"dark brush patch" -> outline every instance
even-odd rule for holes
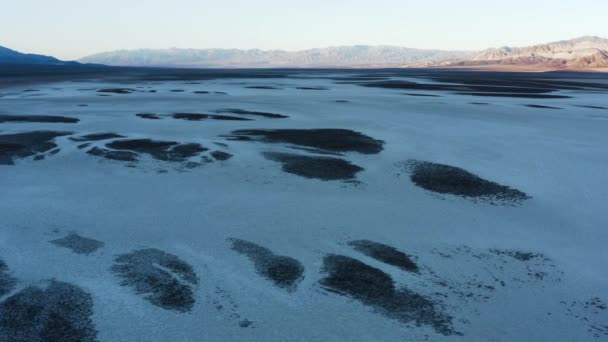
[[[350,257],[330,254],[324,257],[322,270],[326,276],[318,282],[327,291],[352,298],[372,308],[376,311],[390,318],[398,320],[404,323],[409,323],[413,322],[417,325],[426,325],[431,327],[438,333],[445,335],[454,335],[461,334],[453,329],[452,324],[453,318],[442,311],[440,303],[436,302],[431,299],[416,293],[406,288],[397,289],[391,276],[382,271]]]
[[[157,249],[150,248],[134,251],[130,253],[117,256],[111,269],[121,280],[121,286],[127,286],[133,288],[138,295],[143,295],[146,300],[159,307],[169,310],[184,312],[190,311],[195,303],[193,289],[198,283],[198,278],[191,266],[176,256]]]
[[[74,253],[87,255],[92,253],[96,251],[100,248],[104,246],[104,243],[100,241],[88,238],[86,238],[74,233],[72,233],[61,239],[52,240],[51,243],[57,246],[67,248],[73,251]]]
[[[282,171],[297,175],[302,177],[327,181],[336,180],[353,180],[357,173],[364,170],[362,167],[353,164],[346,160],[332,157],[307,156],[287,153],[267,152],[263,154],[266,159],[282,163]]]
[[[514,203],[518,203],[530,198],[528,195],[521,191],[490,181],[484,179],[463,169],[456,167],[424,161],[411,160],[407,163],[411,170],[411,180],[418,186],[430,191],[443,194],[449,194],[472,198],[477,198]]]
[[[138,161],[138,154],[128,151],[114,151],[97,147],[93,147],[93,148],[87,151],[87,154],[111,160],[135,162]]]
[[[20,158],[25,158],[33,156],[38,156],[54,149],[58,146],[54,141],[55,138],[62,136],[70,135],[72,132],[38,131],[34,131],[32,132],[0,135],[0,165],[14,165],[14,160]]]
[[[236,121],[250,121],[253,119],[239,117],[220,115],[207,114],[195,113],[175,113],[171,115],[174,119],[192,121],[213,120]]]
[[[256,140],[268,143],[283,143],[311,147],[334,152],[358,152],[364,154],[376,154],[382,151],[384,143],[382,140],[377,140],[359,132],[345,129],[253,129],[249,130],[236,130],[226,137],[239,140]]]
[[[0,123],[54,123],[77,123],[81,120],[75,118],[66,117],[60,116],[32,115],[0,115]]]
[[[153,113],[139,113],[135,116],[145,119],[155,120],[159,120],[162,119],[160,115]]]
[[[367,240],[357,240],[349,243],[349,245],[358,251],[370,257],[390,265],[398,267],[409,272],[419,272],[418,264],[416,264],[411,256],[404,253],[391,246]]]
[[[276,119],[281,118],[288,118],[289,116],[281,114],[271,113],[266,112],[252,111],[240,109],[229,108],[227,109],[223,109],[217,110],[214,112],[219,113],[228,113],[242,115],[248,115],[259,116],[268,118],[272,118]]]
[[[75,285],[56,281],[51,281],[46,288],[32,286],[24,289],[0,303],[0,341],[23,342],[65,342],[92,342],[97,341],[97,332],[92,320],[93,310],[93,300],[91,295]]]
[[[0,258],[0,297],[4,296],[10,292],[14,289],[17,282],[15,278],[9,273],[9,269],[5,262]]]
[[[528,104],[523,105],[530,108],[547,109],[562,109],[562,108],[550,106],[543,105],[529,104]]]
[[[418,97],[442,97],[439,95],[429,94],[413,93],[404,93],[404,95]]]
[[[245,88],[251,89],[268,90],[277,90],[282,89],[277,87],[271,86],[248,86]]]
[[[229,159],[233,157],[233,155],[229,153],[221,151],[214,151],[210,153],[212,157],[219,161],[224,161]]]
[[[133,92],[137,92],[138,90],[130,88],[103,88],[105,89],[100,89],[96,91],[99,93],[105,93],[124,94],[129,94]]]
[[[70,137],[69,139],[76,142],[86,142],[97,141],[113,139],[120,138],[124,138],[126,137],[115,133],[91,133],[93,134],[89,134],[77,137]]]
[[[278,287],[290,290],[295,290],[304,273],[304,268],[300,262],[293,258],[285,256],[275,255],[271,250],[248,241],[237,239],[229,239],[232,244],[232,249],[240,254],[247,256],[254,264],[256,271],[264,277],[270,280]]]
[[[148,139],[132,139],[128,140],[116,140],[110,143],[106,144],[106,147],[116,150],[123,150],[136,153],[149,154],[155,159],[163,161],[174,162],[183,162],[190,158],[198,155],[203,152],[207,151],[208,149],[197,143],[188,143],[182,144],[172,141],[159,141]]]

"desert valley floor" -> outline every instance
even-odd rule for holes
[[[0,341],[596,341],[608,339],[608,220],[605,213],[608,194],[608,78],[584,73],[511,74],[456,71],[383,70],[326,71],[156,71],[85,75],[1,83],[0,98]]]

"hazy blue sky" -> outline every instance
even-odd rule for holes
[[[65,59],[73,59],[97,52],[118,49],[186,47],[199,48],[252,48],[293,50],[315,47],[362,44],[379,45],[395,45],[422,48],[463,49],[478,49],[508,45],[527,45],[588,35],[608,36],[608,0],[588,0],[580,3],[558,0],[514,0],[506,1],[470,0],[411,0],[214,0],[109,0],[97,1],[75,0],[0,0],[0,45],[27,52],[34,52],[53,55]]]

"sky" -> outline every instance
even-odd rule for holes
[[[503,1],[473,0],[437,0],[431,1],[407,0],[121,0],[86,1],[80,0],[0,0],[0,45],[23,52],[52,55],[65,60],[72,60],[99,52],[123,49],[152,48],[249,48],[295,50],[310,48],[346,45],[393,45],[417,48],[430,48],[454,50],[479,50],[491,47],[510,46],[523,46],[590,35],[608,38],[608,0],[588,0],[581,4],[559,0],[517,0]]]

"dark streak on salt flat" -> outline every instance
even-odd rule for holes
[[[442,97],[439,95],[430,94],[414,93],[404,93],[404,95],[406,95],[416,97]]]
[[[576,107],[591,109],[595,109],[608,110],[608,107],[597,106],[587,105],[576,105]]]
[[[251,141],[260,141],[268,143],[284,143],[303,146],[313,147],[327,151],[338,152],[358,152],[364,154],[376,154],[382,151],[384,143],[382,140],[377,140],[359,132],[343,129],[257,129],[249,130],[237,130],[226,136],[234,140]]]
[[[214,151],[210,153],[213,158],[219,161],[224,161],[229,159],[233,157],[233,155],[229,153],[221,151]]]
[[[87,151],[87,154],[111,160],[122,161],[126,161],[133,162],[138,161],[138,154],[128,151],[114,151],[97,147],[93,147],[93,148]],[[88,147],[88,144],[84,144],[79,146],[79,148],[84,148]]]
[[[100,241],[88,238],[86,238],[74,233],[72,233],[61,239],[52,240],[51,242],[52,244],[72,250],[74,253],[87,255],[92,253],[96,251],[100,248],[104,246],[104,243]]]
[[[562,109],[562,108],[550,106],[543,105],[529,104],[527,104],[523,105],[530,108],[545,109]]]
[[[361,166],[355,165],[344,159],[330,157],[308,156],[287,153],[267,152],[263,154],[266,159],[282,163],[282,171],[307,178],[325,180],[323,181],[342,180],[353,180],[357,173],[364,170]]]
[[[411,180],[417,185],[427,190],[443,194],[449,194],[472,198],[481,198],[509,203],[518,203],[530,198],[528,195],[521,191],[483,179],[476,175],[457,167],[425,161],[409,160],[407,164],[411,171]]]
[[[296,89],[301,90],[317,90],[319,91],[330,90],[329,88],[325,87],[296,87]]]
[[[171,162],[182,162],[188,159],[208,150],[208,149],[197,143],[186,143],[182,144],[172,141],[160,141],[148,139],[130,139],[128,140],[116,140],[110,143],[106,144],[106,147],[116,150],[122,150],[137,153],[150,154],[154,159]]]
[[[207,114],[195,113],[175,113],[170,115],[175,119],[185,120],[192,121],[213,120],[236,121],[250,121],[253,119],[239,117],[220,115]]]
[[[370,266],[355,259],[346,256],[330,254],[324,257],[322,271],[326,276],[318,282],[327,291],[352,298],[368,306],[372,307],[375,311],[393,319],[406,323],[414,323],[418,325],[426,325],[431,327],[438,333],[444,335],[460,335],[452,326],[452,317],[442,311],[441,304],[429,298],[416,293],[406,288],[397,289],[392,277],[379,269]]]
[[[34,156],[44,156],[41,154],[57,148],[57,144],[53,142],[55,138],[71,134],[71,132],[39,131],[35,131],[31,132],[0,135],[0,165],[14,165],[14,159],[23,158]]]
[[[93,310],[93,300],[91,295],[74,285],[57,281],[51,281],[45,288],[33,286],[28,287],[24,289],[0,303],[0,341],[15,342],[92,342],[97,341],[97,332],[92,320]]]
[[[89,134],[77,137],[70,137],[69,139],[76,142],[84,142],[97,141],[113,139],[120,138],[125,138],[125,136],[114,133],[91,133],[93,134]]]
[[[246,88],[250,89],[267,90],[277,90],[282,89],[277,87],[271,86],[247,86]]]
[[[390,265],[398,267],[409,272],[419,272],[418,264],[416,264],[411,256],[404,253],[391,246],[367,240],[357,240],[349,243],[349,245],[358,251],[370,257]]]
[[[215,111],[216,113],[220,113],[222,114],[226,113],[242,115],[250,115],[276,119],[281,118],[288,118],[289,116],[281,114],[270,113],[266,112],[254,111],[245,110],[241,109],[229,108],[227,109],[220,109]]]
[[[571,98],[571,96],[561,95],[539,94],[515,93],[492,93],[470,92],[459,92],[458,95],[480,96],[485,97],[499,97],[520,98],[543,99],[562,99]]]
[[[193,290],[194,286],[198,284],[198,278],[191,266],[176,256],[154,248],[136,250],[130,253],[117,256],[111,269],[121,280],[121,285],[133,288],[137,294],[142,296],[154,305],[169,310],[184,312],[190,311],[196,302]]]
[[[6,123],[10,122],[15,123],[78,123],[80,120],[77,118],[66,117],[60,116],[32,115],[0,115],[0,123]]]
[[[135,116],[145,119],[156,120],[158,120],[162,119],[158,114],[150,113],[139,113]]]
[[[295,290],[298,282],[302,279],[304,272],[304,268],[300,262],[293,258],[285,256],[275,255],[271,250],[248,241],[237,239],[230,239],[233,250],[248,257],[254,264],[256,271],[264,277],[270,280],[278,287],[290,290]]]

